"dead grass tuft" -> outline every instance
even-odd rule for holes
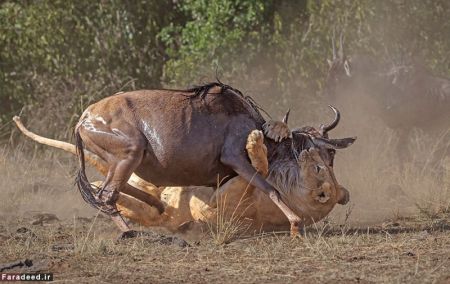
[[[209,230],[212,239],[215,244],[220,245],[227,244],[241,237],[249,230],[251,223],[243,217],[252,204],[248,204],[245,196],[249,189],[249,185],[248,185],[237,203],[227,201],[228,197],[228,193],[218,195],[216,199],[216,205],[215,220],[207,222],[207,226]],[[218,182],[218,189],[220,186],[220,182]],[[231,207],[230,204],[237,204]]]

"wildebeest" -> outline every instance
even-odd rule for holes
[[[424,129],[440,126],[441,128],[450,126],[450,79],[434,75],[421,64],[414,62],[413,63],[399,66],[394,66],[388,74],[393,87],[400,92],[398,92],[388,100],[388,109],[402,117],[403,126],[410,125]]]
[[[429,134],[438,131],[442,132],[448,130],[450,126],[450,79],[435,76],[421,65],[416,63],[396,65],[387,67],[371,56],[365,55],[359,55],[349,56],[344,53],[342,40],[340,40],[339,52],[337,54],[333,43],[333,59],[329,61],[329,68],[325,85],[325,92],[327,99],[351,116],[356,117],[371,115],[379,117],[385,124],[399,134],[398,152],[402,161],[405,161],[406,149],[409,135],[412,129],[417,128],[422,130]],[[446,149],[441,149],[439,156],[445,155]]]
[[[205,223],[210,224],[217,222],[218,214],[223,218],[246,220],[246,231],[269,231],[289,229],[289,222],[283,214],[265,194],[251,186],[244,180],[238,176],[233,178],[215,192],[212,188],[204,187],[174,187],[158,188],[132,174],[116,203],[122,215],[137,223],[147,227],[156,226],[164,227],[172,231],[184,231],[193,225]],[[349,192],[343,187],[335,188],[332,174],[325,165],[324,161],[315,148],[301,151],[298,161],[298,174],[286,175],[274,174],[283,172],[272,168],[277,168],[281,164],[269,165],[267,158],[267,148],[264,144],[264,137],[261,131],[253,130],[247,138],[246,151],[253,167],[266,178],[271,173],[276,175],[269,178],[277,185],[284,199],[302,219],[304,225],[319,221],[331,211],[336,203],[345,204],[349,201]],[[61,149],[76,155],[76,149],[75,145],[65,142],[42,137],[28,130],[21,122],[19,117],[14,117],[14,121],[21,132],[38,143]],[[286,138],[287,125],[287,116],[284,122],[271,121],[264,125],[266,132],[281,138]],[[86,161],[104,175],[108,172],[105,162],[92,153],[85,151]],[[219,207],[212,206],[210,201],[216,193]],[[289,176],[294,179],[295,185],[289,183]],[[311,132],[312,127],[303,127]],[[102,182],[93,182],[100,187]],[[138,195],[133,190],[142,191]]]
[[[391,85],[391,81],[387,74],[379,63],[371,56],[358,54],[350,56],[344,53],[344,48],[343,35],[340,34],[339,49],[337,52],[333,37],[332,45],[333,55],[332,60],[328,60],[329,67],[326,78],[324,89],[325,97],[332,103],[350,114],[364,114],[366,113],[378,115],[387,109],[388,98],[396,92],[396,87]]]
[[[218,180],[240,176],[250,184],[265,192],[288,218],[294,233],[298,231],[301,220],[286,204],[281,198],[279,192],[252,167],[245,152],[246,138],[253,129],[261,130],[265,121],[252,99],[246,97],[239,91],[227,85],[216,82],[186,90],[144,90],[117,94],[106,98],[88,107],[81,117],[75,129],[76,144],[80,159],[80,169],[77,179],[77,184],[85,200],[93,206],[109,213],[121,230],[128,232],[129,228],[117,211],[115,204],[119,193],[133,173],[157,186],[188,186],[192,185],[215,186]],[[354,142],[355,138],[333,139],[327,138],[327,132],[334,127],[336,123],[329,127],[324,127],[322,133],[315,135],[299,130],[292,130],[292,136],[280,142],[267,140],[269,163],[276,164],[295,165],[302,150],[317,147],[331,173],[334,150],[341,148],[346,148]],[[108,172],[100,190],[94,195],[95,189],[89,184],[85,171],[83,145],[105,161],[108,166]],[[278,167],[287,175],[297,172]],[[335,187],[339,186],[333,175]]]

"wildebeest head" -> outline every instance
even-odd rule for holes
[[[348,55],[344,50],[344,38],[341,33],[339,41],[339,49],[337,52],[334,40],[334,36],[333,34],[332,44],[333,58],[327,60],[329,67],[326,77],[325,88],[325,94],[332,98],[335,98],[337,87],[344,87],[344,90],[348,91],[356,87],[366,87],[378,83],[380,68],[379,62],[377,62],[371,55],[357,54]]]
[[[334,112],[335,116],[334,120],[329,124],[321,124],[317,130],[315,127],[308,126],[296,128],[292,131],[293,147],[298,152],[302,147],[311,148],[313,147],[318,149],[320,155],[328,166],[333,167],[336,150],[346,148],[351,145],[356,139],[356,137],[343,138],[339,139],[333,139],[329,137],[329,132],[337,126],[340,120],[340,112],[334,107],[330,105],[331,110]]]
[[[337,149],[342,149],[351,145],[356,139],[356,137],[337,139],[329,138],[329,132],[338,125],[340,118],[340,113],[335,107],[329,106],[335,113],[335,119],[329,124],[322,124],[318,129],[310,126],[296,128],[292,130],[290,136],[278,142],[269,143],[271,150],[269,156],[269,180],[284,194],[304,194],[305,190],[310,193],[323,190],[333,192],[334,196],[343,196],[346,190],[342,188],[336,180],[333,170],[334,156]],[[328,199],[319,194],[317,201],[326,203]],[[334,203],[344,201],[335,199]],[[299,199],[305,200],[304,197]]]

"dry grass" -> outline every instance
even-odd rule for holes
[[[6,147],[0,149],[0,213],[3,217],[0,223],[0,247],[2,263],[30,257],[36,265],[28,269],[54,272],[56,280],[80,283],[104,282],[191,283],[286,283],[299,281],[303,283],[448,283],[450,279],[450,209],[450,179],[447,173],[425,160],[437,149],[429,141],[440,141],[439,147],[449,141],[416,133],[410,147],[416,150],[411,162],[399,168],[395,152],[396,134],[382,127],[374,127],[369,135],[360,135],[356,144],[350,150],[339,152],[336,163],[337,179],[351,191],[352,206],[338,207],[324,220],[308,228],[302,238],[292,239],[284,234],[266,234],[240,239],[246,225],[239,220],[239,210],[234,214],[225,214],[219,200],[217,225],[210,225],[211,238],[199,240],[192,239],[189,248],[159,244],[145,237],[115,243],[118,232],[112,222],[84,204],[73,184],[73,174],[76,167],[73,157],[46,152],[23,153],[20,147],[13,149]],[[31,225],[37,212],[55,213],[60,220]],[[441,167],[448,167],[447,161],[442,160]],[[21,226],[29,229],[21,233]]]
[[[387,230],[375,234],[371,233],[355,232],[344,234],[332,229],[327,232],[311,228],[303,238],[292,239],[285,235],[268,234],[247,239],[238,240],[226,245],[217,246],[211,239],[188,248],[150,243],[145,239],[141,238],[115,243],[114,238],[117,232],[109,221],[103,218],[97,219],[92,218],[84,223],[67,221],[54,223],[43,226],[28,226],[37,237],[20,240],[12,230],[11,238],[0,244],[4,262],[20,259],[30,258],[43,269],[54,272],[56,279],[77,282],[114,282],[131,281],[153,283],[225,283],[284,283],[296,280],[309,283],[338,282],[345,283],[360,282],[367,283],[371,282],[384,283],[400,282],[409,283],[435,283],[449,278],[450,274],[447,269],[450,264],[450,237],[448,232],[438,230],[418,231],[406,233],[391,233]],[[3,222],[1,227],[14,228],[25,224]],[[93,221],[93,230],[88,233]]]
[[[219,195],[216,199],[216,205],[215,220],[207,222],[207,225],[211,238],[215,244],[220,245],[227,244],[241,237],[247,232],[251,225],[248,220],[244,219],[243,217],[251,204],[248,204],[245,199],[245,195],[249,189],[249,184],[237,203],[228,201],[228,194]],[[217,188],[219,188],[221,183],[218,182]],[[232,206],[229,205],[231,202]]]

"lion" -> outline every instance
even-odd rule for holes
[[[126,188],[119,196],[117,202],[117,207],[121,214],[133,222],[146,227],[163,227],[173,232],[183,231],[193,223],[214,223],[217,219],[217,214],[221,213],[247,220],[249,230],[258,231],[272,231],[289,230],[290,223],[281,210],[273,203],[269,197],[249,184],[239,176],[233,178],[216,190],[212,188],[199,186],[159,188],[133,174],[128,181]],[[344,188],[335,184],[333,174],[327,170],[327,166],[315,148],[301,151],[297,160],[300,171],[294,174],[277,170],[271,172],[267,157],[267,149],[264,143],[264,133],[259,130],[252,130],[247,139],[246,150],[252,165],[263,177],[270,177],[275,186],[279,189],[284,200],[301,215],[303,221],[302,225],[306,226],[319,221],[327,215],[332,210],[336,203],[344,204],[348,202],[348,191]],[[20,131],[26,136],[39,143],[61,149],[72,154],[77,154],[75,145],[66,142],[55,140],[40,136],[26,129],[17,115],[14,120]],[[86,161],[103,175],[107,172],[105,163],[97,156],[87,151],[85,155]],[[278,130],[272,130],[271,136],[278,135],[277,139],[282,140],[287,134],[281,124],[276,123]],[[301,190],[297,191],[292,190],[292,183],[302,184]],[[98,187],[102,183],[97,181],[92,183]]]

